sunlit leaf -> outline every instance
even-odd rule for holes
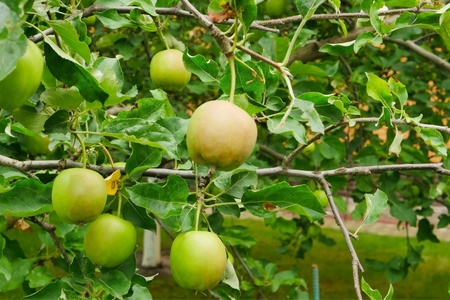
[[[286,209],[306,216],[311,221],[318,220],[322,218],[325,214],[322,207],[316,197],[306,185],[291,186],[286,182],[281,182],[257,191],[247,191],[242,197],[242,203],[249,212],[256,216],[264,218],[272,216],[278,212]]]

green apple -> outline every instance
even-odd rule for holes
[[[316,196],[321,205],[325,208],[327,205],[328,207],[329,201],[325,191],[323,190],[315,190],[314,193]]]
[[[107,198],[107,187],[104,178],[98,173],[92,170],[81,168],[74,168],[65,170],[58,174],[54,181],[52,191],[52,201],[54,210],[63,222],[78,224],[91,221],[98,217],[103,212]]]
[[[191,231],[180,234],[176,237],[172,244],[170,254],[170,264],[172,273],[175,280],[181,287],[194,290],[200,291],[212,289],[219,283],[222,278],[226,268],[227,260],[227,251],[224,245],[218,236],[212,232],[204,231]]]
[[[110,268],[118,266],[122,263],[132,254],[135,249],[137,236],[135,226],[130,222],[119,217],[109,214],[103,214],[88,225],[84,239],[84,244],[86,255],[92,262],[101,266]]]
[[[42,54],[40,50],[36,45],[36,44],[28,40],[28,44],[26,52],[17,62],[15,69],[0,81],[0,108],[6,109],[11,111],[24,105],[36,91],[41,83],[43,72],[44,62]]]
[[[150,73],[151,79],[155,85],[157,87],[167,92],[178,92],[185,88],[185,86],[190,82],[191,74],[185,67],[183,61],[183,52],[176,49],[168,49],[159,52],[153,56],[150,65]]]

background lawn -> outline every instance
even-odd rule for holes
[[[305,279],[310,290],[312,286],[311,274],[311,266],[316,263],[319,268],[321,299],[355,299],[351,266],[351,257],[340,231],[332,228],[324,228],[323,232],[336,241],[336,245],[331,247],[315,242],[312,251],[307,253],[305,259],[294,259],[287,255],[281,255],[276,252],[279,243],[275,237],[276,232],[265,226],[263,221],[243,219],[239,220],[231,219],[228,224],[248,226],[258,245],[252,248],[252,257],[278,263],[279,267],[278,271],[290,269],[294,265],[299,271],[299,276]],[[438,243],[423,242],[419,244],[425,245],[422,255],[424,262],[419,264],[416,270],[410,270],[405,280],[394,284],[394,299],[449,299],[450,265],[450,242],[445,241]],[[405,237],[395,236],[386,236],[360,232],[358,241],[354,241],[357,252],[366,269],[363,275],[366,281],[374,288],[379,289],[383,296],[387,293],[389,283],[384,272],[378,272],[367,268],[364,259],[375,259],[387,262],[395,255],[404,257],[407,250]],[[178,287],[169,274],[160,273],[150,285],[150,291],[155,299],[199,299],[212,298],[207,295],[184,290]],[[283,290],[276,294],[266,293],[267,299],[278,299],[286,297]],[[170,240],[163,232],[163,250],[167,255],[170,245]],[[414,246],[418,245],[416,239],[412,237],[411,242]],[[392,230],[396,230],[394,225]]]

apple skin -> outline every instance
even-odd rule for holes
[[[282,0],[266,0],[264,3],[264,11],[269,17],[273,18],[277,18],[282,17],[286,10],[286,1]]]
[[[104,178],[98,173],[92,170],[81,168],[65,169],[55,178],[52,190],[52,199],[53,207],[56,213],[63,222],[68,223],[79,224],[91,221],[98,217],[103,212],[107,198],[107,188]]]
[[[109,214],[103,214],[89,224],[84,237],[84,245],[87,257],[94,263],[104,267],[111,268],[118,266],[128,258],[133,252],[136,246],[136,242],[137,236],[135,226],[130,222],[119,217]]]
[[[11,111],[24,105],[27,101],[36,91],[41,83],[43,72],[44,62],[42,54],[36,44],[28,40],[28,45],[25,53],[17,62],[15,69],[2,80],[0,82],[0,108],[1,108]]]
[[[202,291],[214,288],[221,280],[225,271],[227,263],[227,252],[225,246],[217,235],[211,232],[205,231],[190,231],[182,233],[176,237],[172,244],[170,255],[170,264],[172,273],[175,280],[181,287],[193,290]]]
[[[239,107],[227,101],[220,100],[206,102],[198,107],[194,112],[191,117],[187,132],[187,147],[190,157],[195,163],[213,168],[220,171],[230,171],[240,166],[246,161],[253,151],[257,137],[257,128],[255,122],[249,114]]]
[[[329,201],[325,191],[323,190],[315,190],[314,193],[322,206],[324,209],[327,205],[328,207]]]
[[[150,64],[150,75],[155,86],[167,92],[178,92],[184,89],[189,82],[192,74],[185,68],[182,57],[184,53],[176,49],[168,49],[156,53],[153,57]]]

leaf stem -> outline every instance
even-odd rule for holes
[[[161,27],[160,17],[158,16],[156,17],[157,27],[157,33],[164,45],[165,45],[166,49],[170,49],[170,48],[164,35],[162,31],[162,25]]]
[[[119,190],[118,197],[118,203],[117,216],[120,217],[121,217],[122,200],[122,194]]]
[[[82,162],[83,168],[86,168],[87,164],[87,157],[85,144],[83,140],[78,133],[74,132],[71,133],[74,134],[75,138],[77,139],[81,146],[82,150]]]
[[[293,50],[294,46],[299,35],[306,22],[310,19],[305,17],[306,18],[302,18],[302,19],[294,34],[289,44],[289,46],[284,59],[280,66],[284,67],[287,66],[288,62]]]
[[[234,103],[235,94],[236,82],[236,77],[235,58],[235,54],[227,56],[227,58],[229,63],[231,76],[231,81],[230,94],[229,98],[231,103]]]

